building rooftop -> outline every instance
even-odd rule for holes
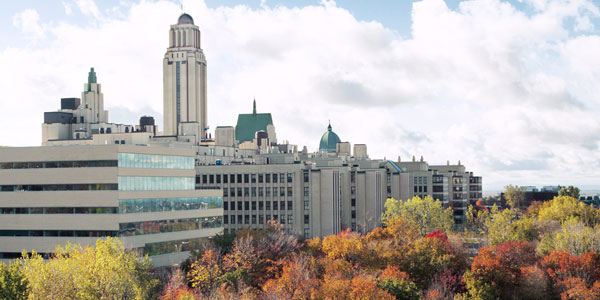
[[[332,131],[331,123],[330,125],[329,123],[327,130],[328,128],[327,132],[324,133],[321,138],[319,147],[319,151],[326,151],[330,153],[335,153],[336,151],[336,146],[340,141],[340,139],[336,133]]]
[[[271,113],[256,113],[256,101],[254,101],[252,114],[239,114],[238,117],[237,123],[235,127],[235,138],[241,143],[247,141],[253,141],[254,138],[257,131],[267,131],[267,126],[273,124]]]

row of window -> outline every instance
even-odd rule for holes
[[[173,211],[205,209],[223,208],[223,202],[221,197],[194,197],[192,198],[160,198],[138,199],[133,199],[119,200],[119,213],[136,213],[159,212]]]
[[[292,183],[293,181],[293,173],[269,173],[265,174],[208,174],[198,175],[196,178],[196,183],[200,184],[241,183],[278,183],[278,180],[281,184],[285,182]]]
[[[143,250],[143,254],[151,256],[180,252],[185,251],[190,251],[196,249],[202,249],[202,246],[207,242],[208,238],[198,238],[194,239],[183,240],[173,241],[169,241],[145,244]]]
[[[271,188],[255,187],[249,188],[247,187],[243,188],[239,187],[237,188],[223,188],[223,197],[271,197],[272,194],[274,198],[275,197],[286,197],[284,196],[293,197],[293,187],[273,187],[271,192]],[[308,189],[305,189],[305,195],[308,196]]]
[[[251,207],[253,211],[254,210],[261,210],[271,210],[271,206],[273,210],[286,210],[286,201],[272,201],[274,202],[268,201],[264,202],[259,200],[258,202],[254,201],[250,202],[251,201],[237,201],[237,210],[250,210]],[[236,210],[236,202],[224,202],[223,206],[224,210]],[[293,210],[293,201],[287,201],[287,210]]]
[[[109,236],[114,237],[118,235],[118,231],[92,231],[70,230],[0,230],[0,236],[23,237],[102,237]]]
[[[75,191],[98,190],[117,190],[118,187],[117,184],[47,184],[43,185],[37,184],[39,185],[0,185],[0,192],[16,192],[39,191]]]
[[[415,185],[420,184],[418,185],[422,184],[427,185],[427,176],[415,176],[413,179]]]
[[[414,193],[427,193],[427,187],[426,185],[424,186],[414,186]]]
[[[168,177],[146,176],[118,176],[118,188],[122,191],[146,191],[169,190],[195,190],[194,177]]]
[[[51,168],[79,168],[102,167],[117,167],[118,165],[117,160],[93,160],[91,161],[63,161],[41,162],[10,162],[0,163],[0,169],[28,169]]]
[[[283,214],[279,215],[271,215],[269,214],[265,216],[263,215],[243,215],[240,214],[236,215],[225,215],[223,221],[224,224],[230,224],[235,225],[237,220],[237,224],[247,224],[262,225],[266,224],[271,220],[279,222],[281,224],[293,224],[293,215],[287,215]]]
[[[148,221],[124,223],[119,224],[120,231],[119,232],[121,236],[130,236],[152,234],[172,232],[193,230],[222,227],[222,216],[215,216],[213,217],[191,218],[187,219],[165,220]]]
[[[0,214],[117,214],[117,207],[6,207],[4,208],[0,208]]]
[[[118,153],[118,166],[122,168],[148,168],[171,169],[185,169],[190,170],[195,168],[195,158],[187,156],[158,155],[148,154],[120,153]]]

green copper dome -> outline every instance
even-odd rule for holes
[[[332,131],[332,127],[329,123],[328,130],[328,131],[323,134],[320,141],[319,151],[326,151],[330,153],[335,153],[336,151],[336,144],[340,142],[341,142],[340,139],[336,133]]]

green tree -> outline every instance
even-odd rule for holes
[[[534,217],[525,217],[523,216],[515,210],[506,209],[500,212],[495,205],[492,209],[490,217],[485,221],[485,227],[488,237],[488,241],[490,245],[494,245],[509,241],[532,241],[536,239],[540,233]]]
[[[28,289],[27,282],[21,270],[21,265],[18,260],[14,262],[12,262],[8,265],[0,263],[0,299],[7,300],[22,300],[27,299],[28,293]]]
[[[561,230],[545,235],[537,248],[543,253],[548,253],[552,250],[565,250],[575,255],[581,255],[584,253],[592,251],[600,252],[600,224],[593,227],[586,226],[581,222],[576,219],[571,219],[564,222],[561,227]]]
[[[582,222],[587,226],[593,226],[600,223],[600,211],[592,206],[584,203],[575,198],[568,196],[558,196],[551,201],[545,202],[539,210],[538,213],[538,219],[546,221],[556,221],[562,223],[570,219],[574,218]]]
[[[569,186],[567,187],[563,187],[559,190],[558,194],[559,198],[561,196],[569,196],[579,200],[580,192],[579,188],[573,186]]]
[[[147,257],[140,259],[132,252],[126,252],[122,243],[116,238],[107,237],[107,239],[97,239],[95,247],[80,247],[82,246],[69,244],[64,248],[60,246],[56,248],[54,257],[45,262],[39,254],[33,253],[30,257],[25,254],[22,260],[24,275],[29,283],[30,291],[29,297],[33,299],[138,299],[148,299],[152,297],[156,283],[148,271],[152,267]]]
[[[452,209],[449,207],[444,209],[440,200],[434,200],[430,195],[422,199],[416,196],[406,201],[398,200],[391,198],[387,199],[384,212],[382,218],[384,222],[396,218],[403,218],[417,225],[422,235],[438,230],[448,232],[453,228],[454,222]]]
[[[505,186],[504,196],[508,205],[512,208],[515,209],[519,209],[525,199],[525,194],[526,190],[525,187],[519,186],[518,186],[509,185]]]

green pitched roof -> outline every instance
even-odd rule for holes
[[[254,102],[252,114],[239,114],[235,130],[236,135],[236,139],[241,143],[245,141],[251,141],[254,139],[256,131],[266,131],[268,125],[273,125],[271,113],[256,113],[256,103]]]

